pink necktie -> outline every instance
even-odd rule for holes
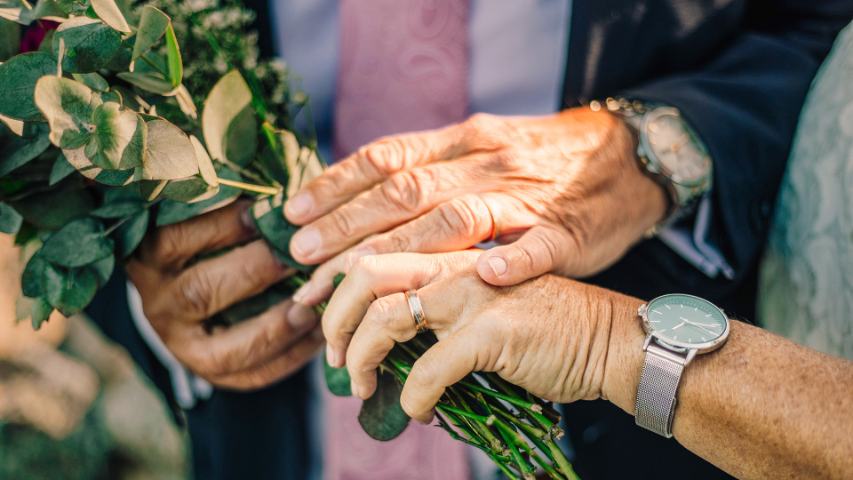
[[[340,55],[335,116],[335,154],[340,157],[381,136],[397,133],[440,127],[464,119],[468,110],[468,59],[467,30],[469,5],[467,0],[341,0],[340,5]],[[436,425],[426,426],[414,422],[397,438],[389,442],[374,441],[363,432],[356,418],[362,402],[358,399],[336,397],[326,394],[325,461],[324,476],[326,480],[463,480],[469,476],[465,445],[452,439]]]

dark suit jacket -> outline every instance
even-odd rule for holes
[[[714,161],[712,237],[737,272],[735,280],[709,279],[656,240],[644,241],[631,250],[622,261],[589,281],[645,298],[673,291],[699,294],[744,317],[752,317],[754,267],[763,246],[774,201],[798,115],[811,79],[838,31],[853,17],[853,0],[573,0],[567,66],[564,84],[564,107],[576,106],[595,98],[617,95],[662,102],[678,107],[709,148]],[[247,394],[217,391],[212,399],[185,414],[192,435],[196,477],[208,479],[255,478],[304,479],[306,466],[304,377],[299,375],[261,391]],[[674,443],[634,427],[632,418],[603,402],[579,402],[566,408],[566,428],[572,441],[576,466],[583,478],[720,478],[723,474]],[[168,393],[168,381],[129,322],[120,289],[102,296],[91,312],[113,336],[126,345],[157,384]],[[272,53],[267,1],[252,0],[245,2],[258,10],[261,44],[267,53]]]

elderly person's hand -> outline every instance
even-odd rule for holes
[[[634,316],[641,301],[553,275],[546,275],[513,287],[494,287],[483,282],[474,271],[478,251],[436,255],[402,253],[361,257],[334,293],[323,318],[323,330],[328,342],[329,362],[335,366],[346,365],[351,375],[353,393],[362,398],[370,398],[376,387],[376,369],[397,342],[407,341],[417,334],[403,291],[417,288],[429,327],[439,339],[414,365],[403,390],[400,404],[412,418],[427,420],[446,387],[454,384],[473,371],[495,372],[508,381],[548,400],[566,402],[577,400],[633,396],[618,374],[607,375],[608,362],[620,361],[621,353],[610,345],[628,345],[639,351],[643,336],[638,325],[612,322],[615,308],[622,318]],[[636,336],[635,342],[625,341],[626,336]]]
[[[310,265],[327,261],[294,299],[311,306],[331,294],[333,277],[363,254],[403,251],[438,252],[468,248],[489,239],[512,243],[486,251],[476,265],[481,278],[494,285],[512,285],[550,271],[568,276],[585,276],[599,271],[615,261],[665,215],[667,201],[664,189],[643,173],[636,158],[635,139],[624,122],[609,113],[577,108],[545,117],[502,117],[479,114],[460,124],[437,130],[387,137],[366,146],[353,155],[330,168],[285,204],[286,218],[304,227],[294,236],[290,246],[296,260]]]
[[[195,373],[218,386],[236,389],[248,389],[262,387],[293,373],[312,358],[323,341],[313,311],[287,300],[250,319],[231,327],[216,327],[211,330],[202,322],[228,307],[262,292],[267,288],[293,274],[292,270],[280,264],[262,239],[258,239],[245,202],[238,203],[182,223],[158,229],[144,241],[137,256],[127,266],[129,277],[141,294],[144,312],[153,327],[178,360]],[[223,254],[211,255],[233,245],[240,245]],[[208,257],[195,262],[200,255]]]

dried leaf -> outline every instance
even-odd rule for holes
[[[148,123],[148,134],[146,146],[147,154],[143,167],[143,178],[147,180],[170,180],[190,177],[199,173],[198,165],[193,146],[186,134],[176,126],[167,121],[158,119]]]
[[[92,8],[101,20],[113,29],[123,33],[131,33],[131,29],[118,6],[114,0],[90,0]]]

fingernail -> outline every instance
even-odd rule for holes
[[[354,382],[351,381],[351,391],[354,396],[358,398],[364,399],[362,390],[360,386]]]
[[[500,276],[504,275],[507,271],[508,266],[506,261],[501,257],[497,256],[493,256],[488,258],[488,262],[492,270],[496,276]]]
[[[256,224],[253,217],[252,212],[252,206],[250,205],[241,212],[240,217],[240,221],[243,226],[247,231],[254,232],[256,231]]]
[[[291,242],[291,247],[297,255],[304,257],[308,257],[319,248],[321,242],[320,233],[316,228],[310,227],[305,227],[295,234]]]
[[[287,321],[294,330],[303,330],[314,322],[316,317],[311,309],[303,305],[296,303],[288,310],[287,317]]]
[[[327,361],[329,365],[336,368],[340,368],[341,365],[338,362],[337,355],[331,345],[326,345],[326,351]]]
[[[309,193],[301,193],[288,200],[285,206],[286,214],[294,216],[301,217],[309,214],[313,208],[313,199]]]
[[[305,304],[304,300],[305,300],[311,288],[311,284],[310,281],[299,287],[293,295],[292,298],[293,301],[299,304]]]

